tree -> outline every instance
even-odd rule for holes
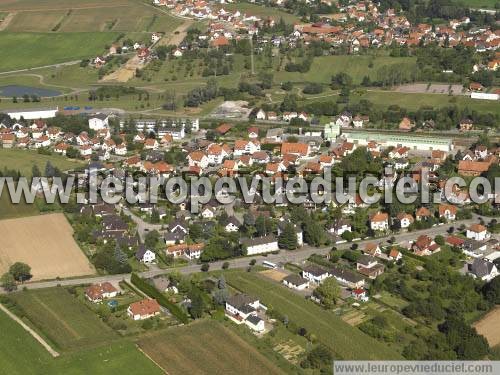
[[[227,261],[222,264],[222,269],[226,270],[227,269],[228,269],[230,265],[229,262],[228,263]]]
[[[20,262],[16,262],[10,267],[9,272],[13,277],[16,281],[20,281],[22,282],[28,280],[32,277],[31,272],[31,267],[28,265],[24,263]]]
[[[47,161],[45,168],[45,176],[48,177],[54,177],[56,172],[54,167],[53,166],[50,161]]]
[[[193,287],[188,295],[188,297],[191,301],[191,305],[189,309],[189,312],[194,319],[197,319],[202,317],[205,308],[205,304],[200,290],[196,287]]]
[[[320,298],[322,302],[326,308],[332,308],[340,297],[340,288],[338,284],[334,278],[331,277],[324,280],[321,285],[317,287],[314,291],[314,295],[319,298]]]
[[[158,231],[154,230],[147,233],[144,240],[144,243],[147,248],[154,249],[159,241],[160,236]]]
[[[204,263],[201,267],[201,271],[206,272],[208,272],[209,268],[210,267],[208,263]]]
[[[3,274],[1,278],[0,279],[0,286],[6,290],[7,292],[11,292],[17,288],[15,280],[12,274],[7,272],[8,273]]]
[[[307,357],[302,361],[301,366],[305,368],[316,368],[318,369],[323,367],[330,366],[331,362],[333,358],[332,355],[327,347],[323,345],[319,345],[311,350],[307,355]]]
[[[41,177],[41,172],[38,166],[39,165],[34,164],[32,168],[32,177]]]
[[[278,239],[278,244],[280,248],[283,248],[289,250],[294,250],[298,247],[297,236],[294,226],[292,223],[287,223],[285,226]]]

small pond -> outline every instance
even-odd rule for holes
[[[41,97],[51,97],[61,95],[61,92],[56,90],[17,85],[8,85],[6,86],[0,86],[0,96],[7,97],[14,97],[12,96],[21,97],[24,95],[30,95],[28,96],[35,95]]]

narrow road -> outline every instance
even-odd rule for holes
[[[290,262],[298,264],[302,264],[313,254],[325,255],[331,250],[331,246],[321,248],[317,248],[306,245],[300,249],[293,251],[281,250],[278,254],[258,255],[247,257],[218,261],[210,263],[210,270],[216,270],[222,268],[223,263],[228,262],[231,268],[244,268],[248,266],[251,259],[256,259],[258,264],[265,260],[277,263],[285,263]],[[422,234],[433,236],[446,233],[447,229],[451,226],[457,227],[463,224],[467,225],[478,222],[479,216],[474,215],[472,219],[463,220],[444,225],[440,225],[427,229],[412,232],[408,232],[363,240],[354,242],[361,248],[365,244],[371,242],[383,243],[393,236],[398,244],[415,239]],[[61,286],[66,286],[96,283],[101,283],[106,281],[113,282],[118,282],[124,280],[130,282],[131,274],[119,274],[117,275],[109,275],[60,280],[42,281],[30,283],[29,282],[22,285],[28,289],[37,289]],[[177,271],[182,274],[189,274],[201,272],[201,264],[191,264],[184,267],[162,269],[156,268],[138,274],[144,278],[150,278],[170,272]],[[351,247],[352,243],[337,244],[337,249],[347,249]],[[6,294],[4,290],[0,289],[0,294]]]
[[[22,320],[12,313],[5,307],[1,304],[0,305],[0,309],[4,312],[12,319],[20,325],[44,347],[54,358],[59,356],[60,354],[56,351],[37,333],[22,321]]]
[[[137,216],[130,211],[127,207],[123,207],[121,210],[124,214],[132,219],[137,226],[137,230],[141,240],[143,240],[147,232],[155,230],[160,231],[162,231],[163,224],[153,224],[145,222],[143,219]]]

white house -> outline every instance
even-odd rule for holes
[[[265,236],[254,238],[247,238],[241,239],[241,243],[246,249],[246,255],[252,255],[271,252],[279,250],[277,238],[273,234]]]
[[[144,245],[140,245],[135,255],[137,260],[141,262],[146,264],[153,263],[156,259],[156,254],[150,250],[145,247]]]
[[[327,278],[331,276],[329,272],[325,270],[318,266],[312,265],[310,265],[303,268],[302,275],[303,278],[315,284],[319,284],[325,280]]]
[[[99,113],[98,113],[88,118],[90,119],[88,119],[89,128],[93,130],[99,130],[110,127],[109,126],[109,116],[105,114]]]
[[[103,299],[112,298],[116,297],[118,295],[118,291],[112,284],[108,282],[93,284],[86,289],[85,294],[86,298],[90,301],[96,303],[102,302]]]
[[[480,224],[473,224],[467,229],[466,236],[467,238],[476,240],[477,241],[483,241],[489,238],[490,236],[489,232],[488,232],[486,227]]]
[[[118,145],[117,145],[114,150],[115,154],[118,155],[123,156],[127,154],[127,148],[125,144],[126,143],[122,143]]]
[[[188,156],[188,164],[190,167],[195,166],[205,169],[209,164],[209,160],[207,156],[201,151],[192,151]]]
[[[229,297],[226,302],[225,309],[225,315],[231,320],[237,324],[244,324],[253,330],[259,332],[264,331],[265,327],[264,321],[257,315],[257,312],[261,307],[259,300],[244,294],[236,294],[236,295]]]
[[[377,231],[384,231],[388,229],[389,225],[389,218],[387,213],[378,212],[370,217],[370,226],[372,230]]]
[[[309,280],[306,279],[298,275],[294,274],[290,274],[282,280],[283,284],[292,289],[299,290],[303,290],[309,287]]]
[[[488,282],[499,275],[498,269],[495,264],[487,260],[479,258],[475,258],[472,263],[467,265],[467,270],[468,274],[475,278],[478,278],[484,281]]]

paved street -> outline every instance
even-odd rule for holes
[[[230,265],[230,268],[244,268],[248,266],[251,259],[256,259],[259,265],[265,260],[275,263],[283,263],[290,262],[300,264],[313,254],[326,254],[331,250],[331,246],[320,248],[311,247],[306,245],[300,249],[293,251],[288,251],[282,250],[277,254],[272,254],[240,258],[210,263],[210,270],[214,270],[221,269],[223,263],[227,261]],[[98,283],[107,281],[116,283],[122,280],[130,281],[130,274],[121,274],[117,275],[91,276],[87,277],[61,280],[43,281],[27,283],[22,286],[31,289],[36,289],[59,286],[67,286],[83,284]],[[418,235],[425,234],[432,236],[446,234],[447,229],[451,226],[458,227],[463,224],[466,225],[479,222],[479,216],[474,215],[473,219],[458,221],[452,224],[441,225],[428,229],[394,235],[396,242],[401,243],[415,239]],[[168,269],[161,269],[153,266],[151,270],[140,273],[140,277],[148,278],[167,273],[175,270],[183,274],[189,274],[201,272],[201,265],[197,264],[193,264],[183,267],[174,268]],[[373,238],[361,241],[356,241],[360,248],[365,244],[369,242],[385,243],[392,235],[373,239]],[[340,249],[347,249],[353,244],[345,243],[336,246]],[[0,293],[5,293],[2,289]]]

